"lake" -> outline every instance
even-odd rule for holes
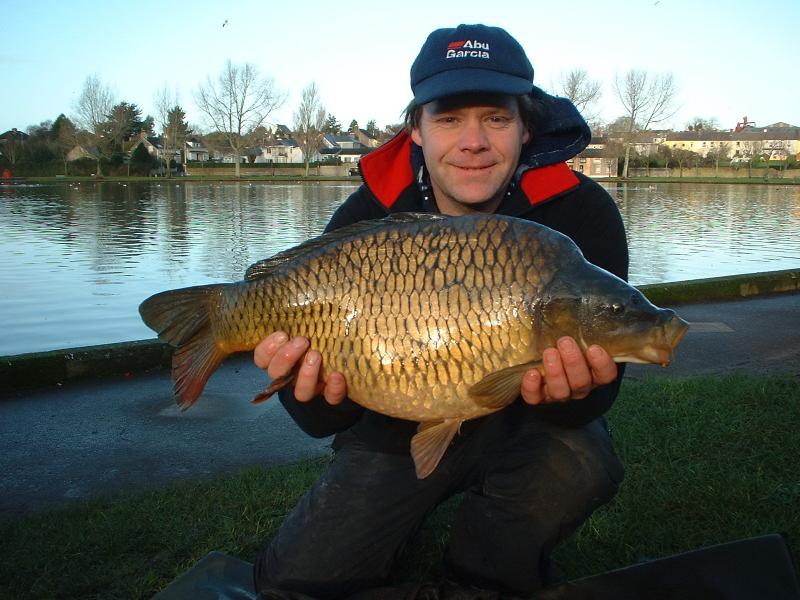
[[[0,356],[155,337],[139,318],[137,305],[153,292],[179,287],[241,279],[248,265],[320,233],[333,211],[358,186],[347,183],[159,183],[126,183],[0,184]],[[630,280],[635,285],[800,267],[800,186],[703,184],[609,184],[605,186],[617,202],[626,224],[631,254]]]

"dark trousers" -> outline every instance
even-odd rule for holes
[[[254,572],[256,588],[264,597],[284,597],[277,590],[298,592],[317,598],[339,598],[385,582],[400,552],[431,510],[450,496],[463,491],[463,500],[452,525],[444,563],[451,577],[462,583],[514,593],[529,593],[543,586],[543,569],[553,548],[585,521],[594,510],[614,497],[624,471],[613,449],[604,420],[597,420],[581,428],[564,428],[532,420],[520,424],[511,436],[506,435],[500,412],[485,418],[486,423],[449,448],[436,470],[425,480],[417,480],[410,455],[375,453],[352,440],[337,451],[329,468],[301,499],[269,545],[256,558]]]

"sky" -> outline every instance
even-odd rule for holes
[[[285,103],[269,120],[291,126],[304,87],[316,82],[325,108],[346,128],[354,118],[362,128],[373,118],[379,127],[400,122],[402,111],[411,98],[408,69],[431,30],[469,22],[501,26],[520,41],[534,66],[534,83],[550,92],[557,90],[561,76],[579,67],[602,84],[602,98],[594,110],[606,123],[625,114],[613,91],[613,79],[631,69],[641,69],[655,75],[671,72],[678,87],[675,115],[661,125],[680,130],[694,117],[714,118],[723,129],[733,128],[744,116],[761,127],[780,121],[800,126],[800,79],[796,75],[797,25],[800,21],[800,0],[775,0],[763,3],[734,0],[569,0],[565,2],[530,0],[381,1],[341,0],[293,2],[266,0],[225,0],[97,2],[85,0],[0,0],[2,39],[0,50],[0,132],[13,128],[22,130],[63,114],[74,116],[76,100],[88,75],[95,75],[115,93],[116,100],[138,104],[143,113],[155,116],[154,95],[165,87],[177,92],[190,124],[202,132],[210,128],[192,101],[195,91],[209,77],[216,78],[229,58],[235,64],[251,63],[288,95]]]

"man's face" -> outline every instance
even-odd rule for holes
[[[521,148],[529,139],[529,134],[520,116],[516,99],[511,96],[482,95],[478,96],[465,96],[434,101],[423,106],[418,126],[412,129],[412,140],[422,148],[439,210],[444,214],[459,215],[477,211],[492,212],[497,208],[518,164]]]

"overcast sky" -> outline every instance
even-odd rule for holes
[[[534,66],[536,84],[551,91],[557,88],[560,74],[582,67],[603,84],[603,96],[597,111],[605,122],[624,114],[612,91],[614,75],[633,68],[672,73],[678,85],[678,113],[664,125],[680,129],[693,117],[716,118],[722,128],[732,128],[745,115],[759,126],[781,121],[800,126],[800,79],[796,75],[800,0],[744,1],[661,0],[621,1],[458,0],[445,2],[406,0],[396,3],[350,0],[292,2],[261,0],[175,0],[114,2],[21,0],[1,0],[3,41],[0,51],[0,130],[23,129],[64,113],[71,117],[86,76],[95,74],[115,91],[117,100],[135,103],[147,114],[154,114],[153,96],[165,84],[177,89],[191,124],[207,127],[193,103],[193,93],[208,75],[216,76],[228,58],[235,63],[251,62],[289,94],[287,102],[271,120],[290,126],[304,86],[316,81],[325,106],[345,127],[355,118],[363,128],[371,118],[381,127],[401,120],[400,113],[411,98],[408,70],[426,36],[435,28],[477,22],[504,27],[521,42]]]

